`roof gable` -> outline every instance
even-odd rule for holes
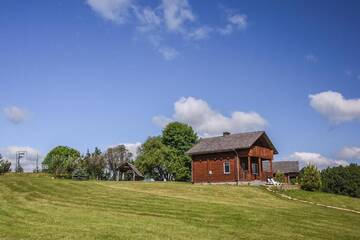
[[[257,132],[248,132],[244,133],[232,134],[225,136],[214,137],[201,139],[199,143],[192,147],[187,153],[187,154],[191,155],[211,153],[220,152],[231,151],[235,149],[246,149],[252,147],[258,140],[261,145],[273,149],[275,154],[278,153],[276,149],[264,131],[259,131]]]

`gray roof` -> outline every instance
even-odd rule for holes
[[[248,132],[244,133],[232,134],[226,136],[222,136],[202,139],[186,153],[191,155],[211,153],[231,151],[235,149],[246,149],[251,147],[260,137],[264,137],[265,140],[269,146],[269,147],[273,149],[275,154],[279,153],[269,139],[264,131],[258,131],[256,132]]]
[[[290,173],[299,172],[299,162],[297,161],[273,161],[272,167],[273,169],[273,173],[275,173],[278,171],[284,173]],[[267,163],[265,166],[265,162],[264,165],[264,170],[269,169],[269,167]]]

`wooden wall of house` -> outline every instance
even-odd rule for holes
[[[273,150],[271,149],[259,146],[253,146],[249,151],[249,156],[256,157],[261,157],[263,159],[272,159],[274,154],[273,155]]]
[[[236,182],[236,157],[235,153],[227,152],[229,153],[218,153],[202,155],[193,156],[192,169],[192,181],[195,183],[218,182]],[[224,163],[229,160],[230,166],[230,174],[224,174]],[[213,174],[208,174],[210,170]]]

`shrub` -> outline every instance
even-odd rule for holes
[[[280,183],[282,183],[286,180],[285,179],[284,173],[283,173],[279,171],[277,171],[275,175],[275,180]]]
[[[341,166],[324,169],[321,173],[322,185],[322,191],[327,192],[338,194],[346,195],[354,197],[360,197],[360,166],[355,164],[351,164],[345,167]]]
[[[320,189],[321,183],[321,178],[320,173],[316,166],[310,164],[304,168],[303,174],[301,180],[301,188],[308,191],[316,191]]]
[[[292,185],[296,185],[298,183],[298,179],[296,178],[290,178],[290,184]]]
[[[0,175],[4,174],[11,171],[11,162],[10,162],[7,160],[3,159],[2,155],[0,153]]]

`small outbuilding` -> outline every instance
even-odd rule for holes
[[[120,178],[120,180],[127,181],[137,181],[144,180],[144,177],[140,171],[132,164],[128,162],[124,162],[119,168]]]
[[[297,179],[299,175],[299,162],[297,161],[274,161],[272,166],[273,176],[275,177],[276,172],[280,172],[284,174],[286,184],[287,183],[291,183],[292,178],[293,179]]]

